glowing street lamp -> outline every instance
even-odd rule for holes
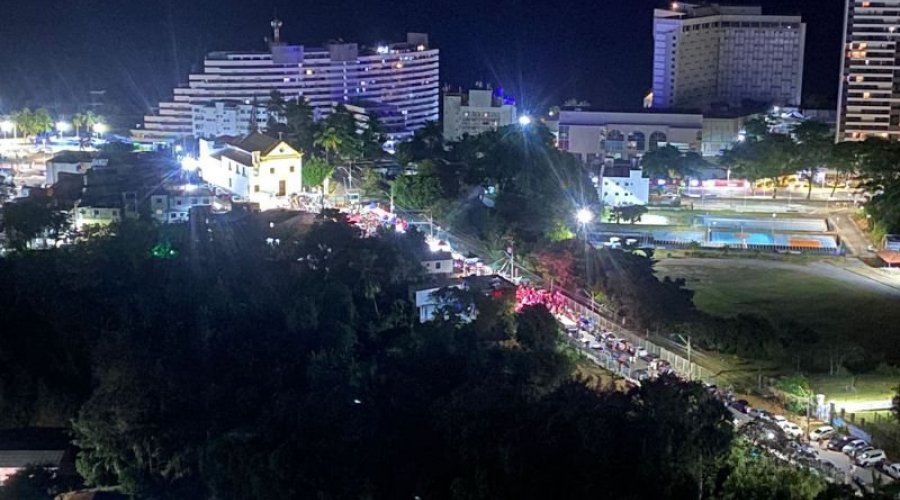
[[[181,169],[187,172],[192,172],[197,170],[199,166],[199,161],[195,158],[189,156],[185,156],[181,161]]]
[[[0,122],[0,131],[2,131],[5,135],[9,135],[14,129],[15,125],[12,121],[8,120],[7,120]]]
[[[525,127],[529,126],[532,122],[532,120],[530,116],[526,115],[523,115],[518,118],[518,122],[520,126]]]
[[[71,130],[71,126],[68,122],[62,121],[58,121],[55,125],[57,131],[62,135],[70,130]]]
[[[93,130],[97,135],[98,133],[98,137],[103,135],[104,134],[108,131],[108,128],[105,124],[101,123],[97,123],[93,125]]]
[[[580,224],[585,225],[589,223],[593,220],[594,215],[589,209],[585,208],[580,208],[576,213],[576,219]]]

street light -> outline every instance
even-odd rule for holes
[[[15,125],[12,121],[8,120],[7,120],[0,122],[0,131],[1,131],[6,135],[10,134],[14,129]]]
[[[101,123],[97,123],[93,125],[93,131],[98,134],[98,137],[101,136],[107,132],[108,128],[105,124]]]
[[[589,209],[585,208],[580,208],[576,213],[576,217],[577,221],[583,225],[585,225],[591,222],[593,218],[593,213]]]
[[[532,120],[530,116],[526,115],[523,115],[518,118],[518,122],[520,126],[525,127],[529,126],[532,122]]]
[[[57,131],[62,135],[66,132],[67,132],[71,129],[71,125],[67,122],[63,121],[58,121],[55,126],[56,126]]]

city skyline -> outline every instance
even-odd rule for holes
[[[126,113],[141,114],[169,96],[172,88],[186,80],[208,51],[262,49],[268,21],[276,11],[285,24],[284,37],[294,43],[309,44],[340,37],[346,40],[394,40],[408,31],[429,32],[433,45],[442,50],[441,82],[466,86],[480,80],[502,86],[517,97],[521,108],[541,109],[575,96],[601,106],[638,107],[643,93],[651,87],[652,33],[652,9],[668,6],[665,2],[642,0],[611,9],[582,2],[570,2],[560,8],[524,1],[509,1],[483,8],[472,4],[410,6],[340,2],[326,6],[297,7],[274,1],[271,9],[254,7],[241,0],[218,3],[202,0],[185,5],[172,2],[153,5],[114,5],[107,0],[95,0],[59,19],[48,19],[42,14],[55,3],[50,0],[39,0],[11,13],[0,40],[8,49],[0,59],[0,67],[9,68],[7,80],[0,88],[0,109],[41,101],[63,103],[81,98],[88,88],[109,88],[113,98],[122,102]],[[804,96],[818,106],[835,102],[840,59],[841,8],[825,9],[809,0],[773,1],[741,2],[760,6],[774,14],[802,14],[808,27]],[[42,44],[28,42],[40,33]],[[110,61],[109,65],[97,65],[97,60]]]

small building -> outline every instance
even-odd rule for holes
[[[73,221],[76,230],[81,230],[88,226],[107,226],[122,220],[123,210],[119,202],[111,200],[99,200],[95,201],[81,202],[75,206]]]
[[[10,476],[30,466],[41,466],[57,471],[61,474],[67,475],[76,474],[74,465],[75,453],[66,429],[58,428],[25,428],[0,430],[0,484],[4,483]]]
[[[649,179],[643,177],[642,170],[626,164],[616,164],[605,167],[601,185],[601,179],[597,177],[597,184],[598,194],[605,206],[615,207],[631,205],[646,205],[649,201]]]
[[[425,269],[427,274],[434,275],[452,275],[454,272],[454,263],[452,255],[450,252],[445,251],[429,252],[422,258],[421,262]]]
[[[191,209],[195,207],[211,207],[215,199],[214,193],[209,188],[185,185],[175,188],[162,189],[150,196],[151,214],[154,219],[161,223],[183,223],[189,220]]]
[[[93,159],[92,153],[85,151],[63,151],[54,156],[46,162],[45,179],[45,184],[50,187],[58,182],[60,173],[80,174],[84,174],[91,166]]]
[[[497,275],[471,276],[453,279],[445,279],[411,288],[411,297],[418,311],[419,321],[423,323],[434,320],[438,313],[444,310],[449,309],[460,315],[463,320],[467,322],[474,320],[477,315],[477,311],[474,306],[455,302],[447,297],[442,291],[463,290],[477,292],[486,295],[501,296],[506,292],[512,292],[516,285]]]
[[[493,89],[489,86],[485,87],[479,83],[476,87],[465,92],[454,92],[444,91],[443,100],[443,135],[446,141],[455,141],[460,139],[465,135],[476,135],[516,123],[517,117],[517,112],[514,100],[504,95],[502,89]]]
[[[889,234],[884,236],[882,243],[883,249],[891,251],[900,252],[900,234]]]
[[[199,163],[201,177],[207,182],[246,200],[266,206],[271,206],[273,200],[302,192],[302,154],[283,141],[255,131],[246,136],[221,143],[201,139]]]

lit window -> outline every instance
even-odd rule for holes
[[[863,94],[863,98],[865,99],[869,99],[871,97],[871,93],[869,92],[864,92]]]

